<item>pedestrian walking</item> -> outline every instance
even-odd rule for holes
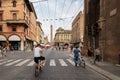
[[[80,52],[79,47],[77,45],[76,47],[73,51],[74,55],[74,58],[75,66],[77,66],[79,58]]]
[[[100,59],[100,53],[101,55],[100,51],[100,48],[99,47],[95,49],[94,56],[94,65],[97,60],[99,63]]]
[[[0,51],[3,58],[6,58],[6,48],[5,45],[2,49],[2,46]]]

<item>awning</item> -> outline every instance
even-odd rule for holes
[[[13,36],[10,36],[8,40],[11,41],[20,41],[20,37],[16,35],[11,35]]]
[[[0,35],[0,41],[5,41],[8,40],[4,37],[6,36]]]

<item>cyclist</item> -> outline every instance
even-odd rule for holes
[[[76,67],[79,59],[80,51],[77,45],[76,47],[73,51],[74,55],[74,59],[75,65]]]
[[[42,56],[43,51],[40,45],[41,44],[37,44],[35,48],[34,49],[34,60],[36,68],[38,65],[38,61],[41,60],[42,62],[42,64],[46,63],[45,62],[45,57]],[[44,65],[40,65],[42,67]]]

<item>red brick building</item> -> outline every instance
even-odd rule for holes
[[[108,61],[114,63],[120,63],[119,61],[120,59],[120,41],[119,43],[120,37],[120,26],[119,28],[120,24],[119,22],[120,20],[120,10],[119,3],[120,5],[120,0],[85,0],[85,31],[84,42],[85,46],[90,47],[88,46],[95,48],[100,47],[101,49],[101,54],[102,58],[104,61]]]
[[[4,46],[8,45],[12,48],[10,49],[17,50],[24,50],[26,48],[32,48],[33,42],[37,41],[36,40],[36,35],[35,37],[36,31],[36,21],[37,17],[33,6],[31,2],[28,1],[30,0],[0,0],[0,46]]]

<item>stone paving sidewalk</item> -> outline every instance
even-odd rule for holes
[[[91,59],[85,56],[84,57],[85,61],[87,66],[99,73],[105,76],[111,80],[120,80],[120,65],[116,65],[106,62],[102,61],[104,62],[100,61],[102,62],[96,62],[96,64],[93,64],[91,61]],[[70,54],[71,57],[74,57],[72,56],[74,55]]]

